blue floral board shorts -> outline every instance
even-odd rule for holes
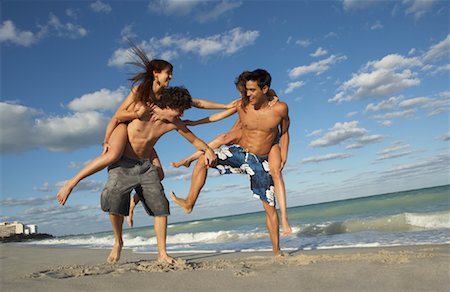
[[[248,152],[239,145],[234,145],[229,147],[225,146],[215,150],[215,152],[218,158],[216,168],[220,174],[231,174],[233,173],[248,174],[250,179],[251,189],[253,196],[266,202],[271,206],[275,206],[274,189],[274,183],[269,171],[268,156],[258,156]]]

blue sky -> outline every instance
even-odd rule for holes
[[[107,177],[105,170],[84,180],[73,193],[64,207],[58,207],[55,196],[60,186],[90,160],[100,153],[106,123],[128,92],[130,84],[127,79],[136,69],[127,65],[125,37],[131,37],[153,58],[164,58],[175,64],[172,85],[185,85],[194,97],[225,103],[239,97],[232,81],[243,70],[264,68],[272,74],[272,87],[289,106],[291,122],[290,134],[291,140],[288,162],[284,170],[288,207],[439,185],[449,184],[449,46],[449,1],[394,1],[58,1],[1,1],[0,28],[1,62],[1,93],[0,114],[1,176],[0,221],[19,221],[38,224],[41,232],[56,234],[84,233],[111,229],[108,217],[99,209],[99,195]],[[243,175],[218,176],[212,169],[193,214],[186,215],[172,203],[170,222],[182,221],[262,210],[260,202],[251,196],[247,177]],[[183,197],[188,191],[191,169],[173,169],[169,163],[190,154],[195,148],[174,131],[163,137],[156,146],[166,173],[164,184],[167,194],[171,189]],[[205,142],[228,130],[237,118],[233,116],[217,123],[191,128]],[[139,205],[136,211],[135,225],[142,226],[153,224]],[[186,119],[198,119],[216,111],[192,109],[185,113]]]

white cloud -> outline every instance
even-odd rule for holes
[[[105,183],[105,181],[87,180],[81,180],[73,190],[73,192],[86,191],[95,192],[99,192],[103,190]],[[59,189],[68,181],[62,181],[55,184],[58,189]]]
[[[391,54],[384,57],[380,60],[370,61],[364,66],[363,72],[357,74],[353,74],[352,78],[346,81],[338,88],[338,93],[328,101],[335,102],[351,101],[368,97],[378,97],[388,95],[402,90],[406,88],[419,85],[421,80],[417,78],[417,74],[409,69],[411,68],[421,66],[422,62],[417,58],[406,58],[397,54]]]
[[[345,153],[330,153],[332,154],[327,154],[325,155],[308,157],[304,159],[303,159],[301,163],[305,164],[306,163],[313,163],[331,160],[342,159],[348,158],[352,156],[352,155]]]
[[[324,49],[321,47],[320,47],[313,53],[309,55],[313,57],[318,57],[328,54],[328,51]]]
[[[95,12],[100,12],[108,14],[109,13],[112,11],[112,7],[110,5],[99,0],[95,1],[97,2],[91,3],[90,8]]]
[[[320,61],[314,62],[309,65],[303,66],[299,66],[289,70],[289,77],[292,79],[298,78],[299,76],[304,75],[310,73],[316,73],[316,75],[320,75],[322,73],[326,71],[330,68],[330,66],[342,61],[346,60],[348,58],[345,56],[340,56],[332,55],[326,59],[324,59]]]
[[[380,1],[376,0],[343,0],[342,2],[344,10],[348,11],[351,10],[356,10],[365,9],[374,5],[378,3]]]
[[[393,145],[386,147],[377,153],[378,157],[377,157],[376,161],[380,161],[385,160],[392,159],[405,156],[410,154],[413,152],[409,149],[410,147],[409,143],[405,145],[399,144],[398,143]]]
[[[439,139],[443,141],[449,141],[450,139],[450,131],[440,136]]]
[[[338,122],[322,137],[313,141],[309,145],[312,147],[326,147],[336,145],[341,143],[347,140],[351,140],[363,137],[369,132],[363,128],[358,128],[358,121],[352,121],[350,122],[344,122],[342,123]]]
[[[298,40],[294,43],[302,47],[309,47],[307,46],[311,45],[311,41],[309,39],[306,39],[302,40]]]
[[[44,25],[37,25],[40,29],[37,34],[39,38],[42,38],[49,35],[54,36],[52,35],[59,37],[76,39],[81,38],[87,35],[87,30],[81,26],[77,24],[71,23],[70,22],[64,23],[61,22],[58,17],[51,13],[48,22]]]
[[[381,29],[384,27],[378,19],[375,23],[370,26],[371,31],[372,30],[376,30]]]
[[[37,39],[34,33],[29,31],[22,31],[17,29],[12,21],[6,19],[0,27],[0,43],[5,42],[10,42],[14,44],[28,47],[37,42]]]
[[[82,112],[99,110],[102,111],[113,111],[117,109],[122,100],[124,100],[127,91],[125,87],[121,87],[114,91],[107,89],[102,89],[98,91],[91,93],[85,94],[82,96],[73,100],[68,104],[68,108],[74,111]]]
[[[403,3],[406,7],[405,14],[410,15],[408,14],[412,14],[416,19],[419,18],[429,11],[430,11],[433,5],[436,1],[434,0],[403,0],[402,4]]]
[[[406,99],[402,101],[398,104],[401,107],[412,107],[429,103],[433,99],[426,97],[415,97],[417,98]]]
[[[52,151],[64,151],[71,150],[99,143],[104,133],[104,130],[109,119],[96,112],[87,112],[70,114],[66,116],[42,117],[43,113],[35,109],[19,105],[4,102],[0,102],[0,133],[2,137],[0,144],[2,153],[15,153],[32,149],[39,147],[45,147]]]
[[[302,81],[298,81],[294,82],[290,82],[284,92],[285,94],[292,93],[295,89],[300,87],[304,85],[305,83]]]
[[[172,0],[158,0],[156,1],[151,1],[148,7],[150,11],[159,14],[182,16],[194,15],[190,18],[200,23],[203,23],[219,19],[225,13],[241,6],[243,1],[214,1],[192,0],[188,1]]]
[[[381,135],[365,135],[356,139],[355,143],[353,143],[345,147],[347,149],[352,149],[361,148],[369,144],[382,141],[385,138]]]
[[[354,116],[358,114],[358,112],[357,111],[353,111],[348,113],[347,112],[346,117],[348,117],[349,118]]]
[[[399,96],[397,97],[390,97],[389,99],[381,101],[381,102],[377,104],[371,103],[366,106],[365,112],[375,112],[383,110],[387,110],[395,108],[403,97]]]
[[[415,109],[410,109],[408,110],[391,112],[381,115],[375,115],[374,117],[375,119],[388,120],[395,118],[405,118],[409,117],[418,110]]]
[[[150,2],[148,7],[150,11],[161,14],[172,15],[186,15],[192,12],[195,7],[203,2],[202,0],[192,0],[188,1],[172,0],[155,0]]]
[[[8,207],[21,206],[35,206],[47,204],[47,203],[55,200],[55,196],[47,196],[43,197],[32,197],[21,199],[11,198],[7,198],[0,200],[0,205]]]
[[[431,46],[429,50],[428,51],[424,53],[422,57],[424,61],[432,61],[447,58],[447,61],[450,53],[450,34],[448,34],[446,38],[438,43]]]
[[[51,189],[48,182],[45,182],[42,186],[38,187],[33,187],[34,192],[35,191],[42,192],[47,192],[51,191]]]
[[[138,45],[152,58],[159,56],[163,56],[167,59],[178,57],[182,53],[190,53],[199,55],[201,57],[206,57],[212,55],[230,55],[246,47],[254,44],[259,35],[259,31],[244,31],[238,27],[222,34],[218,34],[202,38],[193,38],[186,36],[174,35],[166,36],[160,39],[153,38],[148,41],[143,41]],[[121,49],[115,51],[108,62],[109,66],[120,66],[130,61],[130,54],[128,49]]]
[[[310,133],[306,134],[306,138],[307,137],[317,136],[321,134],[323,130],[321,129],[317,130],[315,130]]]
[[[210,11],[198,13],[196,17],[195,18],[199,23],[203,23],[214,20],[218,19],[220,16],[226,12],[230,11],[239,7],[242,5],[242,2],[234,1],[222,1],[215,6],[214,6],[212,10]]]

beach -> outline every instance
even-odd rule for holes
[[[1,291],[191,291],[448,291],[450,286],[450,245],[425,245],[407,246],[288,251],[286,257],[274,258],[270,252],[195,253],[173,254],[178,260],[174,265],[157,263],[155,254],[135,253],[130,250],[124,250],[120,262],[112,265],[104,263],[110,250],[104,249],[84,249],[26,245],[8,243],[0,245]]]

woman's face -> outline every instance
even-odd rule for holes
[[[160,72],[155,72],[155,80],[161,87],[165,87],[169,86],[169,83],[172,78],[172,71],[170,68],[166,68]]]

